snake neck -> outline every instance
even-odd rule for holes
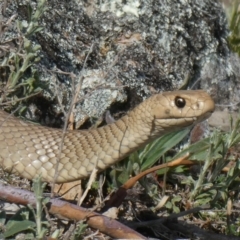
[[[151,126],[151,122],[145,120],[147,119],[142,120],[142,117],[138,115],[133,111],[123,117],[112,124],[105,126],[105,131],[112,134],[112,142],[110,143],[114,149],[118,149],[118,156],[115,158],[114,156],[114,162],[116,162],[116,159],[120,160],[126,157],[131,153],[140,148],[148,143],[153,139],[157,138],[160,134],[159,130],[155,133],[154,126]],[[149,116],[144,116],[147,118]]]

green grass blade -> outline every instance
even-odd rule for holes
[[[158,139],[153,142],[148,150],[148,151],[145,152],[145,154],[141,155],[141,159],[140,160],[142,164],[141,169],[141,171],[143,171],[154,165],[164,153],[165,153],[170,149],[177,144],[189,133],[190,129],[182,129],[184,130],[177,131],[167,134],[162,137]]]

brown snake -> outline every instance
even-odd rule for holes
[[[59,158],[56,182],[58,183],[72,181],[89,176],[94,168],[102,170],[121,160],[137,149],[138,149],[167,132],[191,126],[208,118],[214,110],[214,102],[206,92],[198,90],[199,91],[181,91],[165,92],[162,94],[157,94],[144,101],[122,118],[111,124],[95,129],[83,131],[74,130],[66,132],[63,145],[62,151],[59,155],[59,150],[63,132],[61,129],[54,129],[22,121],[0,110],[0,164],[3,169],[20,175],[25,178],[32,179],[41,173],[43,180],[49,182],[53,181],[56,169],[56,165]]]

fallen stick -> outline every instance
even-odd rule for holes
[[[76,221],[85,220],[88,225],[93,228],[97,229],[101,232],[106,234],[113,238],[120,239],[147,239],[147,238],[126,226],[119,222],[115,220],[97,213],[91,211],[73,204],[71,204],[59,199],[50,199],[47,204],[48,212],[58,217]],[[35,207],[36,203],[36,199],[33,193],[29,191],[10,186],[0,183],[0,199],[9,202],[17,204],[25,205],[29,205]]]

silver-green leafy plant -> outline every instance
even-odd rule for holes
[[[36,8],[34,12],[29,3],[28,9],[29,15],[27,20],[16,20],[15,22],[13,17],[9,24],[15,25],[10,29],[16,29],[18,38],[17,40],[18,42],[17,47],[14,43],[14,37],[11,39],[4,40],[4,34],[10,35],[8,28],[5,28],[4,32],[1,33],[1,40],[0,45],[1,49],[5,50],[0,59],[0,68],[1,72],[5,72],[5,80],[2,76],[2,81],[7,81],[3,89],[4,94],[2,94],[1,102],[8,100],[14,101],[13,103],[22,99],[26,99],[33,94],[35,94],[41,91],[42,87],[39,81],[39,74],[35,65],[40,60],[39,55],[40,45],[33,42],[32,39],[36,34],[42,30],[42,28],[39,21],[45,9],[46,0],[38,0]]]
[[[232,50],[240,55],[240,1],[238,0],[234,0],[232,4],[230,6],[227,12],[228,19],[230,31],[231,31],[229,36],[228,39],[229,44]]]

